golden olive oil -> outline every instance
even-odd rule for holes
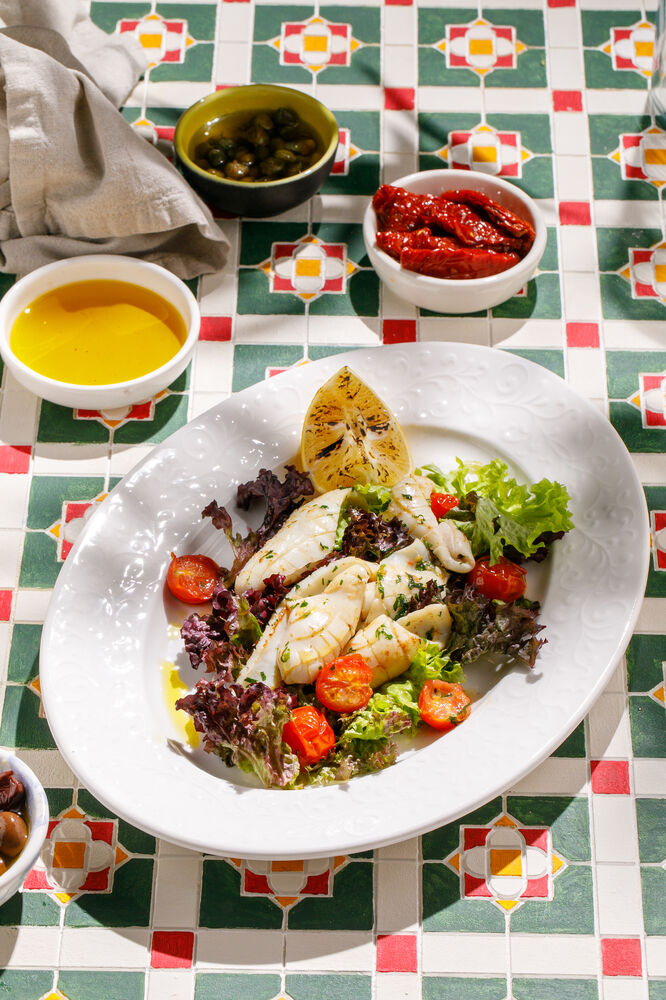
[[[101,385],[124,382],[141,377],[167,363],[183,347],[187,334],[185,322],[176,308],[159,294],[132,283],[113,280],[87,280],[61,286],[41,295],[22,311],[13,324],[10,336],[11,349],[19,360],[39,374],[58,381],[86,385]]]

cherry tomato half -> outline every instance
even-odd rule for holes
[[[468,717],[470,710],[470,700],[459,683],[449,683],[442,680],[429,680],[424,684],[419,697],[418,705],[422,720],[428,725],[441,731],[450,730],[462,722]]]
[[[485,596],[490,599],[497,599],[506,602],[514,601],[524,594],[526,587],[526,570],[502,556],[497,563],[490,565],[488,556],[476,561],[475,565],[469,576],[470,582]]]
[[[172,552],[172,558],[167,575],[167,585],[173,596],[185,603],[194,604],[204,603],[211,599],[219,577],[219,567],[211,558],[201,555],[185,555],[177,557]]]
[[[341,713],[353,712],[362,708],[368,703],[373,692],[371,685],[372,670],[358,653],[338,658],[322,667],[316,679],[316,695],[320,702],[330,710]]]
[[[283,740],[297,756],[301,764],[307,765],[316,763],[327,755],[335,743],[335,735],[325,716],[312,706],[307,706],[296,707],[292,712],[291,719],[286,723],[283,729]]]
[[[430,497],[430,503],[432,512],[439,521],[448,511],[458,506],[458,499],[455,495],[444,493],[433,492]]]

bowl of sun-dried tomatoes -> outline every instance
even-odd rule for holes
[[[533,276],[545,249],[547,231],[543,215],[533,199],[516,186],[502,179],[471,170],[442,169],[418,172],[380,186],[366,210],[363,227],[365,245],[371,261],[380,278],[397,296],[430,311],[459,314],[475,312],[495,306],[519,292]]]

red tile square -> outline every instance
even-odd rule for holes
[[[590,765],[591,769],[591,784],[593,793],[600,794],[630,794],[629,766],[627,761],[602,760],[598,761],[593,760]]]
[[[415,92],[414,88],[398,88],[386,87],[384,90],[384,110],[413,110],[415,106]]]
[[[591,213],[590,204],[586,202],[562,201],[559,206],[560,225],[566,225],[591,226]]]
[[[231,340],[232,332],[232,318],[228,316],[209,316],[201,318],[201,322],[199,339],[203,341],[215,341],[219,342]]]
[[[385,0],[386,7],[391,5],[398,6],[410,6],[414,4],[414,0]]]
[[[30,466],[31,446],[27,445],[4,445],[0,447],[0,473],[19,474],[27,474]]]
[[[599,326],[595,323],[579,322],[571,322],[566,324],[566,342],[568,347],[583,348],[600,348]]]
[[[412,342],[416,341],[417,333],[416,320],[400,319],[391,320],[387,319],[383,321],[382,330],[382,338],[384,344],[391,344]]]
[[[376,968],[377,972],[418,972],[416,935],[377,935],[377,963]]]
[[[576,0],[547,0],[547,5],[549,8],[572,7],[576,7]]]
[[[601,939],[602,963],[602,971],[605,976],[631,976],[640,977],[642,973],[641,943],[639,939],[633,938],[615,938]]]
[[[582,91],[575,91],[553,90],[552,94],[553,102],[553,110],[556,112],[582,112],[583,108],[582,97]]]
[[[194,942],[194,933],[187,931],[154,931],[152,940],[151,961],[151,968],[188,968],[192,966]]]
[[[10,590],[0,590],[0,621],[9,621],[11,616],[11,609],[13,592]]]

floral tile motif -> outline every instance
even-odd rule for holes
[[[663,450],[666,424],[666,404],[663,396],[666,391],[666,352],[639,352],[607,351],[606,359],[610,420],[631,452],[651,452]],[[653,524],[653,551],[657,552],[661,544],[661,535],[657,538],[662,526]],[[656,518],[658,510],[666,505],[658,502],[653,513]]]
[[[345,292],[348,279],[358,267],[347,256],[346,244],[325,243],[314,236],[309,235],[294,243],[275,243],[272,248],[271,257],[258,265],[269,277],[270,292],[277,294],[293,294],[305,301],[313,300],[323,294],[339,294]]]
[[[515,28],[510,25],[495,25],[483,18],[478,18],[465,25],[447,25],[445,37],[434,46],[445,55],[447,68],[466,68],[482,77],[496,69],[516,69],[518,57],[526,48],[517,38]]]
[[[613,70],[626,70],[637,73],[641,76],[647,78],[651,77],[654,56],[655,36],[655,26],[649,22],[641,20],[629,26],[613,27],[608,42],[603,45],[602,50],[611,58]]]
[[[513,178],[518,178],[522,176],[523,163],[532,157],[532,153],[522,145],[520,131],[501,132],[486,125],[478,125],[470,131],[453,131],[449,133],[449,141],[436,153],[450,168],[473,170],[492,175]]]
[[[241,872],[241,896],[261,895],[272,899],[285,911],[308,896],[319,896],[332,897],[334,873],[347,859],[342,856],[331,859],[278,861],[267,862],[230,859],[231,863]]]
[[[666,132],[657,126],[651,126],[638,133],[620,133],[618,146],[610,155],[610,159],[619,165],[623,180],[635,180],[644,181],[660,189],[666,182]]]
[[[322,187],[322,194],[356,194],[372,195],[380,184],[379,154],[380,140],[379,113],[370,111],[340,112],[336,111],[340,137],[336,156],[330,176]]]
[[[583,35],[586,87],[595,89],[610,88],[633,89],[646,89],[651,73],[655,34],[654,24],[649,18],[641,18],[639,11],[635,9],[618,11],[588,10],[581,11]]]
[[[664,295],[664,268],[666,246],[661,231],[656,229],[622,229],[603,227],[596,231],[599,262],[602,310],[604,317],[610,319],[664,319],[666,299]]]
[[[116,29],[121,34],[127,33],[134,36],[150,58],[149,69],[162,62],[169,63],[183,63],[187,49],[197,42],[188,32],[187,21],[182,19],[167,19],[156,13],[150,13],[139,19],[133,18],[121,18]]]
[[[460,826],[460,847],[445,859],[446,863],[460,874],[462,897],[466,899],[485,898],[507,911],[519,906],[524,899],[553,899],[553,878],[567,863],[553,851],[550,830],[546,827],[522,827],[505,812],[490,826]]]

